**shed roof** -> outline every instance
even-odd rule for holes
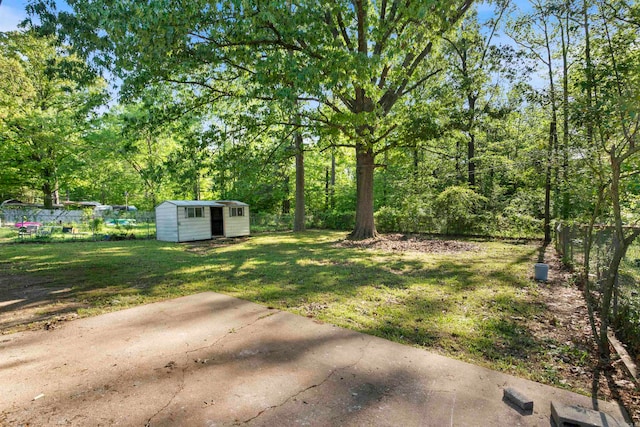
[[[167,203],[172,204],[179,207],[192,207],[203,206],[218,207],[222,207],[226,205],[224,205],[214,201],[201,201],[203,200],[195,201],[170,200],[169,200],[162,203]]]
[[[169,203],[179,207],[191,207],[204,206],[213,207],[236,206],[249,206],[246,203],[238,201],[233,200],[211,201],[199,200],[195,201],[177,200],[169,200],[162,203]]]
[[[215,202],[222,204],[226,206],[248,206],[248,204],[246,203],[235,200],[219,200]]]

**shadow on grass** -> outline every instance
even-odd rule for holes
[[[529,285],[518,272],[523,263],[527,269],[537,249],[527,246],[507,246],[508,259],[491,253],[437,254],[406,255],[341,247],[337,245],[345,234],[313,231],[305,233],[284,233],[259,236],[237,244],[221,245],[210,242],[175,244],[152,241],[84,242],[75,244],[11,245],[0,247],[5,262],[0,262],[0,271],[10,269],[15,278],[44,277],[51,281],[44,286],[54,289],[69,286],[65,301],[81,302],[99,312],[205,291],[216,291],[304,315],[396,341],[428,347],[444,348],[449,352],[470,352],[472,357],[491,361],[516,357],[535,346],[534,339],[511,317],[531,315],[542,309],[515,292]],[[24,301],[6,310],[18,309]]]

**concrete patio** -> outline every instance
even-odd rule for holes
[[[219,294],[204,293],[66,323],[51,331],[35,331],[0,336],[0,425],[103,425],[170,426],[260,425],[459,426],[538,426],[550,424],[550,401],[593,408],[591,398],[497,372],[406,346]],[[533,411],[525,412],[503,398],[503,390],[509,386],[535,401]],[[623,410],[614,402],[599,402],[597,408],[623,421]]]

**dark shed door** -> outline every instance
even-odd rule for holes
[[[211,224],[212,236],[221,236],[224,234],[223,221],[223,214],[222,207],[210,207],[211,215]]]

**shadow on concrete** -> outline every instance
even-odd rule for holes
[[[444,331],[437,320],[445,313],[454,313],[464,321],[467,294],[484,288],[485,281],[500,281],[508,284],[509,290],[526,288],[529,283],[512,270],[517,263],[530,262],[536,249],[529,249],[515,260],[486,272],[485,277],[477,277],[484,257],[441,256],[433,265],[418,258],[405,258],[395,253],[381,262],[373,261],[376,252],[336,246],[340,239],[317,239],[322,233],[288,234],[274,243],[253,244],[251,239],[242,245],[172,244],[148,241],[103,242],[64,244],[65,252],[54,257],[39,250],[36,255],[22,254],[14,260],[26,276],[51,280],[44,288],[52,291],[71,284],[71,289],[59,300],[63,306],[84,301],[90,295],[109,311],[132,302],[153,300],[158,295],[181,296],[199,290],[210,290],[243,297],[267,306],[287,309],[321,319],[325,318],[324,311],[340,298],[356,306],[363,300],[362,293],[375,288],[382,298],[354,308],[358,313],[354,320],[343,318],[341,325],[395,341],[429,347],[438,346],[455,352],[456,346],[474,346],[477,356],[491,361],[522,356],[529,349],[537,352],[542,343],[537,343],[513,317],[534,315],[544,308],[519,298],[515,293],[498,292],[481,296],[468,309],[486,312],[486,320],[473,326],[482,333],[473,340]],[[50,292],[6,307],[7,313],[53,300],[54,295]],[[421,282],[435,283],[442,294],[419,291]],[[40,313],[37,320],[43,321],[68,312],[60,306],[57,312]],[[152,329],[158,327],[154,321],[138,319],[131,326]],[[7,326],[18,327],[29,321],[14,320]],[[234,306],[220,306],[210,310],[230,310]],[[202,314],[193,313],[194,320],[210,309],[202,306]],[[59,245],[49,244],[46,249],[53,250]],[[32,248],[20,248],[24,253]]]
[[[426,419],[430,425],[479,425],[512,425],[524,415],[505,407],[499,396],[493,396],[507,380],[507,376],[434,356],[422,351],[259,306],[248,302],[210,294],[204,294],[81,320],[51,333],[42,331],[30,334],[40,339],[21,343],[20,334],[15,341],[16,346],[0,354],[0,365],[7,359],[12,369],[0,369],[0,382],[13,402],[0,405],[0,412],[9,425],[29,424],[38,425],[62,423],[152,425],[206,425],[213,422],[224,425],[285,425],[310,423],[316,425],[424,425]],[[12,357],[21,357],[25,363],[16,364]],[[534,420],[522,425],[537,425]],[[34,401],[40,393],[46,396]]]

